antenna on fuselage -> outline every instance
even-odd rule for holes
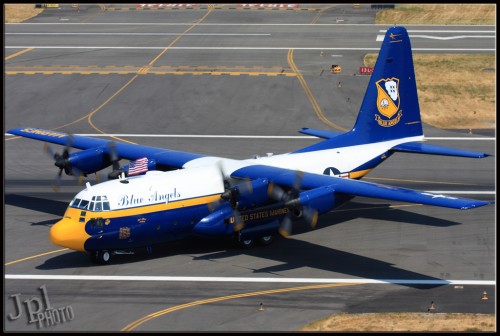
[[[87,180],[86,185],[87,190],[89,190],[91,187],[90,181],[89,183]]]
[[[122,172],[119,176],[119,180],[121,183],[125,183],[126,184],[130,182],[127,180],[124,172]]]

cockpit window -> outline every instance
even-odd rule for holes
[[[76,198],[74,199],[73,200],[70,205],[72,207],[78,208],[78,206],[81,201],[81,199]]]
[[[110,209],[110,205],[107,196],[93,196],[91,201],[81,199],[77,198],[73,199],[71,203],[70,202],[70,207],[85,210],[94,211],[98,212],[99,211],[109,211]]]
[[[88,206],[89,201],[80,199],[78,198],[76,198],[71,202],[70,207],[81,209],[87,209],[87,204]]]
[[[70,203],[70,207],[81,209],[98,212],[103,211],[109,211],[110,209],[110,205],[107,196],[93,196],[91,201],[79,199],[80,198],[76,198]]]

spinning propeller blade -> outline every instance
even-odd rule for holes
[[[69,149],[73,141],[73,136],[68,134],[68,140],[62,154],[55,152],[46,142],[44,145],[44,150],[51,158],[55,160],[54,165],[58,167],[59,171],[51,185],[52,189],[56,192],[59,192],[61,184],[62,178],[62,172],[64,171],[66,175],[75,176],[73,177],[78,178],[77,184],[80,185],[82,184],[84,174],[76,168],[71,166],[69,159],[70,155]]]
[[[292,222],[291,214],[298,213],[301,218],[302,216],[312,229],[317,225],[319,214],[317,210],[313,208],[301,205],[298,198],[300,193],[303,177],[304,179],[304,173],[300,171],[296,171],[293,185],[287,192],[279,185],[272,183],[269,184],[268,193],[269,197],[274,200],[280,202],[284,202],[286,207],[288,207],[289,211],[281,221],[279,230],[280,234],[286,237],[290,236],[292,232]]]
[[[226,205],[229,205],[232,210],[232,213],[230,218],[234,218],[233,231],[239,231],[244,228],[244,222],[240,220],[242,219],[238,210],[238,199],[242,196],[247,196],[252,194],[253,192],[252,184],[250,179],[244,180],[246,181],[235,186],[229,187],[226,181],[226,177],[223,170],[222,162],[218,161],[216,164],[217,169],[221,177],[222,182],[225,190],[221,195],[219,200],[212,202],[207,204],[209,210],[213,212],[217,210]]]

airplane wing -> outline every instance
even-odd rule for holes
[[[114,143],[117,156],[122,159],[134,160],[145,157],[151,160],[156,160],[156,165],[166,168],[181,168],[187,162],[204,156],[193,153],[170,150],[159,148],[126,143],[118,141],[101,139],[75,135],[69,135],[65,133],[34,128],[20,128],[12,129],[6,132],[11,134],[47,142],[79,149],[93,151],[88,155],[100,155],[104,154],[111,155],[111,150],[108,144]],[[100,149],[95,151],[92,149]]]
[[[460,198],[392,186],[332,176],[309,173],[303,173],[301,184],[301,189],[315,189],[324,187],[328,187],[326,192],[357,196],[369,197],[423,204],[460,209],[469,209],[486,205],[491,202]],[[254,165],[235,170],[230,177],[243,179],[248,178],[253,179],[266,178],[275,184],[293,187],[297,178],[297,172],[293,170],[261,165]]]

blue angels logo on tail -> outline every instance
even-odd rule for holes
[[[391,127],[395,125],[399,122],[403,112],[399,110],[400,104],[399,83],[399,79],[393,77],[391,78],[381,79],[375,83],[377,88],[377,108],[380,114],[389,119],[382,119],[380,115],[375,114],[375,118],[379,125],[385,127]],[[397,113],[397,117],[393,118],[396,113]]]

